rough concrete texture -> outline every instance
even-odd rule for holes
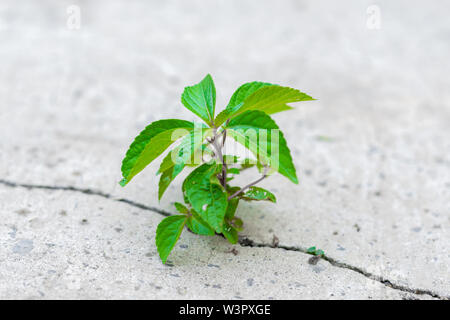
[[[21,1],[5,0],[0,3],[0,212],[0,298],[68,298],[267,299],[448,299],[450,295],[449,269],[450,215],[450,82],[448,1],[376,1],[381,17],[380,29],[373,29],[370,1],[133,1]],[[208,72],[213,75],[218,91],[218,108],[225,105],[229,96],[239,84],[257,79],[297,87],[320,100],[297,104],[293,111],[275,116],[289,143],[301,181],[297,187],[281,176],[273,176],[261,185],[277,194],[278,204],[242,204],[237,214],[246,222],[240,245],[233,246],[239,254],[229,252],[233,247],[223,239],[199,237],[185,231],[165,267],[160,261],[154,243],[155,229],[162,217],[160,210],[172,212],[171,202],[181,199],[181,177],[175,181],[159,204],[157,200],[156,164],[150,166],[123,189],[118,186],[121,160],[131,140],[147,123],[160,118],[193,118],[179,101],[183,86],[199,81]],[[81,29],[67,28],[67,8],[75,3],[81,10]],[[323,249],[328,258],[312,265],[304,251],[309,245]],[[279,239],[279,248],[270,248],[274,235]],[[240,181],[251,179],[257,173],[249,171]]]

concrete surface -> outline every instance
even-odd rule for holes
[[[267,299],[449,299],[450,232],[450,83],[448,1],[394,1],[345,1],[257,1],[4,1],[0,3],[0,246],[0,299],[46,298]],[[218,108],[224,105],[238,84],[256,79],[297,87],[320,100],[296,105],[296,110],[274,117],[285,133],[302,182],[296,187],[282,176],[273,176],[261,185],[277,194],[278,205],[244,204],[237,211],[246,225],[237,256],[230,252],[233,247],[220,238],[203,238],[184,232],[166,267],[160,263],[154,243],[155,228],[163,216],[147,207],[172,211],[171,202],[181,199],[181,176],[170,187],[160,204],[157,200],[156,164],[149,167],[124,189],[119,187],[120,163],[131,140],[147,123],[160,118],[193,118],[179,101],[183,87],[201,79],[208,72],[213,75],[218,93]],[[330,259],[312,266],[303,252],[309,246],[321,247]],[[77,5],[81,11],[80,29],[68,29],[68,6]],[[374,5],[381,11],[381,24],[372,24]],[[279,240],[279,248],[270,248],[274,234]],[[251,179],[255,172],[249,172],[241,180]]]

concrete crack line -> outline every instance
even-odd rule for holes
[[[18,183],[2,179],[0,179],[0,184],[12,188],[38,189],[56,191],[68,191],[82,193],[82,194],[99,196],[107,199],[127,204],[140,209],[154,212],[167,217],[168,216],[173,215],[169,212],[155,207],[148,206],[125,198],[116,198],[110,194],[100,191],[88,188],[81,188],[70,186],[57,186],[34,184]],[[335,267],[346,269],[359,273],[365,277],[378,282],[393,289],[409,293],[420,295],[428,295],[434,298],[445,300],[450,300],[450,296],[442,296],[430,290],[417,288],[411,288],[400,284],[396,284],[390,280],[378,275],[373,274],[359,267],[354,266],[325,255],[321,259],[325,260]],[[260,243],[254,241],[246,237],[239,238],[239,244],[243,247],[256,247],[278,249],[300,252],[306,254],[311,255],[306,248],[301,247],[280,245],[274,246],[272,244]]]
[[[320,258],[330,263],[332,266],[340,268],[347,269],[358,273],[369,279],[379,282],[384,285],[393,289],[398,290],[409,293],[420,295],[428,295],[434,298],[445,300],[450,300],[450,296],[443,296],[436,293],[430,290],[417,288],[412,288],[399,284],[397,284],[390,280],[381,276],[373,274],[367,271],[362,268],[354,266],[344,262],[341,262],[331,257],[325,255]],[[256,247],[280,249],[299,252],[310,255],[313,255],[308,252],[306,248],[301,247],[280,245],[274,246],[271,244],[262,243],[258,243],[248,238],[244,237],[239,240],[239,244],[244,247]]]
[[[117,198],[107,193],[100,191],[88,188],[79,188],[71,186],[56,186],[33,184],[17,183],[1,179],[0,180],[0,184],[8,187],[15,188],[36,189],[58,191],[69,191],[76,192],[88,195],[94,195],[102,197],[111,200],[124,203],[136,207],[140,209],[154,212],[164,216],[168,216],[172,215],[171,213],[161,209],[155,207],[147,206],[143,204],[127,199],[123,198]]]

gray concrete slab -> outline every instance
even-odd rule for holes
[[[380,29],[373,29],[367,11],[372,2],[292,1],[186,2],[126,1],[45,1],[3,1],[0,5],[0,149],[0,213],[2,217],[0,239],[0,298],[275,298],[449,298],[450,235],[450,128],[448,40],[450,28],[446,14],[447,2],[377,1],[381,16]],[[161,118],[193,118],[179,103],[183,86],[197,82],[208,72],[214,76],[218,93],[218,108],[222,107],[237,86],[252,79],[295,86],[320,100],[298,104],[295,110],[274,117],[286,134],[301,181],[297,187],[281,176],[273,176],[261,185],[277,194],[278,205],[243,204],[237,212],[245,221],[244,235],[259,245],[269,245],[274,235],[291,250],[237,246],[238,256],[227,252],[232,247],[219,238],[206,239],[185,233],[171,258],[172,268],[160,265],[154,244],[154,231],[161,217],[156,213],[113,200],[119,197],[169,211],[172,202],[181,199],[181,177],[175,181],[160,204],[157,200],[156,164],[151,166],[124,189],[118,186],[121,159],[133,137],[151,121]],[[308,264],[309,256],[297,250],[311,246],[319,247],[344,267],[321,260],[315,267]],[[41,185],[94,189],[109,195],[111,199],[68,190],[42,190]],[[68,6],[75,4],[81,9],[80,29],[67,28]],[[4,181],[35,186],[31,188],[14,187]],[[380,283],[380,279],[389,280],[395,287]],[[256,174],[250,171],[241,182]],[[414,295],[416,289],[429,294]]]
[[[0,273],[0,299],[50,299],[67,298],[174,299],[302,299],[306,298],[345,299],[415,298],[415,295],[392,289],[352,271],[334,267],[324,260],[312,266],[308,262],[308,255],[281,249],[238,247],[236,255],[231,252],[232,247],[224,239],[216,237],[199,237],[187,232],[183,234],[167,265],[162,265],[154,245],[154,232],[161,217],[160,215],[96,196],[80,196],[76,192],[37,190],[26,191],[22,188],[2,189],[0,195],[4,211],[10,213],[2,218],[0,259],[2,266]]]

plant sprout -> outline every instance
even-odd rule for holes
[[[201,119],[202,123],[173,119],[161,120],[151,123],[138,135],[130,146],[122,163],[122,178],[120,185],[125,186],[148,165],[170,148],[162,161],[157,174],[160,175],[158,197],[161,198],[172,181],[186,168],[193,169],[182,184],[184,203],[174,202],[175,208],[180,214],[165,217],[158,226],[156,233],[156,245],[161,259],[164,264],[185,227],[195,234],[209,236],[221,234],[232,244],[238,243],[238,232],[243,229],[243,221],[235,215],[239,201],[265,201],[276,202],[276,197],[271,192],[255,185],[277,171],[297,185],[298,181],[295,167],[284,136],[270,114],[293,109],[288,103],[313,100],[310,96],[296,89],[262,82],[253,82],[245,83],[236,90],[223,111],[215,115],[216,91],[212,77],[208,74],[200,83],[185,88],[181,98],[182,104]],[[242,187],[229,185],[234,177],[243,171],[256,166],[260,174],[255,180]],[[242,158],[225,152],[225,142],[229,136],[247,149],[254,156]]]

